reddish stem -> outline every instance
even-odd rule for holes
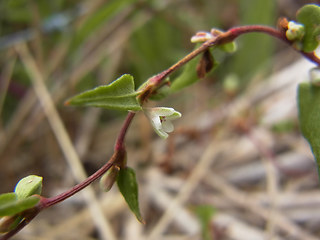
[[[120,132],[117,139],[115,146],[115,151],[123,150],[124,148],[124,139],[128,129],[135,115],[135,112],[129,112],[124,123]]]
[[[279,39],[290,45],[292,44],[281,31],[267,26],[254,25],[250,26],[242,26],[233,28],[226,32],[220,34],[204,43],[198,48],[169,68],[151,78],[148,84],[140,93],[139,97],[141,104],[149,97],[152,92],[157,90],[161,85],[167,76],[200,54],[204,52],[209,48],[213,46],[230,42],[234,40],[242,34],[257,32],[264,33]],[[117,160],[121,161],[125,152],[124,140],[128,129],[135,115],[135,112],[129,112],[116,141],[114,154],[104,166],[81,183],[78,184],[69,190],[57,196],[50,198],[41,198],[41,201],[39,205],[39,212],[44,209],[63,201],[80,191],[102,176]],[[313,53],[307,53],[300,51],[298,51],[308,59],[320,65],[320,59]],[[0,239],[7,239],[12,236],[24,227],[28,223],[23,221],[16,231],[12,231],[2,236]]]
[[[42,198],[41,201],[40,208],[47,208],[58,203],[63,201],[72,196],[86,187],[99,178],[111,167],[116,160],[117,158],[117,152],[115,152],[115,154],[111,157],[109,161],[97,171],[82,182],[76,185],[70,189],[54,197],[50,198]]]
[[[287,44],[292,45],[292,43],[286,37],[284,33],[274,28],[266,26],[260,25],[252,25],[248,26],[243,26],[232,28],[229,30],[220,34],[216,37],[209,40],[204,43],[198,48],[186,56],[178,62],[170,67],[170,68],[156,75],[150,79],[150,83],[156,86],[160,86],[161,84],[167,76],[191,60],[195,57],[202,53],[212,46],[227,43],[232,41],[244,34],[251,33],[264,33],[268,35],[272,36],[281,40]],[[312,61],[318,65],[320,65],[320,59],[313,53],[307,53],[302,51],[296,50],[303,55],[308,59]]]

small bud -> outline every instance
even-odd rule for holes
[[[279,18],[277,24],[278,29],[283,33],[284,33],[288,30],[288,26],[289,22],[288,22],[287,18]]]
[[[100,182],[100,187],[103,191],[107,192],[110,191],[114,183],[117,179],[118,174],[120,169],[118,166],[113,166],[101,177]]]
[[[318,67],[314,67],[316,68],[313,68],[309,71],[311,84],[314,86],[320,87],[320,68]]]
[[[213,27],[210,31],[211,35],[215,37],[216,37],[223,33],[221,30],[214,28]]]
[[[212,38],[212,35],[210,33],[206,32],[197,32],[196,35],[192,36],[191,41],[193,43],[200,43],[205,42]]]
[[[304,25],[297,23],[293,21],[290,21],[288,24],[288,30],[286,32],[286,36],[288,40],[293,41],[301,41],[305,33],[304,26]]]

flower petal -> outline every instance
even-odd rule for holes
[[[175,113],[176,112],[173,108],[161,107],[156,107],[151,109],[151,114],[154,114],[160,116],[169,116]]]
[[[163,122],[162,123],[162,130],[168,133],[173,132],[174,128],[173,123],[172,125],[171,121],[165,121]]]
[[[164,131],[161,129],[154,129],[155,131],[161,138],[166,139],[168,136],[168,134]]]
[[[152,116],[151,122],[154,128],[156,129],[160,129],[162,128],[162,124],[159,116],[154,116],[153,118]]]
[[[169,120],[174,120],[180,118],[182,116],[180,112],[175,111],[172,115],[168,116],[166,116],[166,119]]]

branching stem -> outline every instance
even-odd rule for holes
[[[230,42],[244,34],[256,32],[256,33],[260,32],[274,37],[279,39],[292,46],[292,44],[286,37],[282,31],[267,26],[255,25],[250,26],[243,26],[232,28],[225,32],[219,34],[205,42],[201,46],[167,69],[160,73],[150,78],[147,85],[142,90],[140,93],[139,98],[141,105],[145,102],[152,93],[162,86],[167,76],[168,76],[191,60],[211,47]],[[94,181],[98,179],[112,167],[115,162],[120,160],[123,158],[125,151],[125,147],[124,142],[127,131],[135,115],[135,112],[129,112],[116,141],[113,155],[104,166],[103,166],[96,172],[87,178],[87,179],[61,194],[51,198],[46,198],[42,197],[39,206],[39,212],[43,209],[50,207],[69,198],[89,185]],[[15,229],[1,237],[0,240],[7,239],[15,234],[25,226],[28,222],[24,221]],[[296,50],[308,59],[320,66],[320,59],[313,53],[307,53]]]

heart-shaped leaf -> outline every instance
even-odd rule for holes
[[[123,110],[130,110],[137,111],[142,109],[136,98],[138,94],[134,88],[134,81],[132,75],[125,74],[110,84],[104,86],[100,86],[88,91],[82,93],[71,98],[72,99],[67,100],[66,105],[90,106],[110,109]]]
[[[319,44],[320,28],[320,8],[318,5],[314,4],[307,4],[302,7],[297,13],[297,20],[304,25],[305,29],[305,34],[302,41],[303,45],[303,51],[307,52],[311,52],[315,50]]]
[[[134,171],[132,168],[126,167],[127,168],[122,168],[119,172],[117,180],[118,187],[120,191],[127,203],[132,212],[133,212],[138,220],[142,223],[144,223],[144,221],[141,215],[139,207],[138,196],[138,185],[136,180],[136,176]]]
[[[298,94],[299,120],[302,133],[309,143],[316,160],[318,168],[318,173],[320,177],[320,87],[313,86],[312,84],[306,83],[302,83],[299,85]]]
[[[34,175],[30,175],[20,180],[17,184],[14,191],[17,195],[19,200],[20,199],[26,198],[35,194],[36,194],[40,195],[42,190],[42,177]]]

